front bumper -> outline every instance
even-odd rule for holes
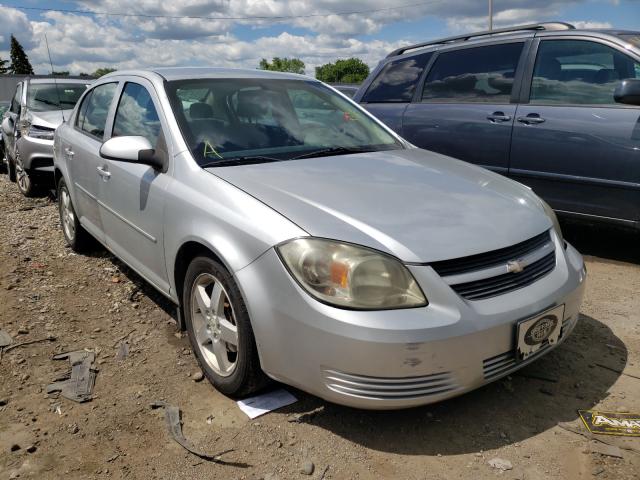
[[[263,369],[269,376],[332,402],[366,409],[395,409],[428,404],[461,394],[504,376],[540,357],[566,339],[577,323],[587,273],[581,255],[570,245],[565,249],[555,234],[556,266],[549,274],[527,287],[487,300],[467,301],[458,296],[429,266],[411,266],[410,269],[429,299],[429,306],[422,308],[380,311],[352,311],[335,308],[316,301],[300,288],[285,269],[274,250],[269,251],[236,274],[250,314]],[[565,305],[562,335],[557,345],[545,348],[526,361],[515,363],[515,323],[561,304]]]
[[[43,173],[45,174],[54,172],[53,161],[53,140],[39,139],[27,136],[22,136],[17,139],[16,146],[24,168],[30,173]]]

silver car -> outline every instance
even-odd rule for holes
[[[52,177],[53,167],[53,138],[55,129],[61,124],[64,118],[69,116],[75,104],[90,83],[86,80],[42,78],[38,79],[28,78],[17,84],[15,93],[2,121],[2,132],[6,158],[10,179],[17,182],[20,192],[27,196],[32,195],[42,181]]]
[[[93,236],[178,306],[196,356],[207,378],[223,393],[242,397],[263,387],[270,377],[333,402],[370,409],[400,408],[430,403],[460,394],[507,375],[553,349],[568,337],[578,320],[586,273],[581,255],[564,240],[554,214],[529,188],[478,167],[413,147],[357,105],[333,89],[308,77],[255,70],[189,68],[117,72],[101,78],[82,97],[70,118],[55,134],[55,168],[63,233],[69,246],[80,251]]]

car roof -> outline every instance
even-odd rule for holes
[[[77,84],[90,84],[95,80],[91,78],[83,79],[75,79],[63,77],[51,77],[49,78],[31,78],[27,79],[28,83],[33,84],[51,84],[55,83],[64,84],[68,84],[72,83]]]
[[[623,35],[640,35],[639,31],[612,29],[579,29],[570,24],[563,22],[546,22],[548,23],[531,24],[470,33],[456,36],[437,39],[396,49],[387,55],[386,59],[401,57],[437,50],[443,47],[471,45],[478,45],[517,38],[523,38],[550,35],[566,35],[570,36],[581,35],[599,37],[619,37]]]
[[[116,71],[108,74],[101,78],[130,75],[137,76],[148,77],[152,75],[157,75],[168,81],[192,79],[219,78],[253,78],[307,80],[316,80],[310,77],[302,75],[290,73],[268,71],[256,69],[247,69],[204,67],[163,67],[161,68],[153,68],[141,70],[128,70]]]

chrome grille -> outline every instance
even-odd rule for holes
[[[500,295],[529,285],[551,272],[555,266],[555,252],[551,252],[539,260],[528,265],[519,273],[508,273],[470,282],[451,285],[451,288],[464,298],[471,300],[478,300],[485,299]]]
[[[329,369],[323,369],[323,375],[328,388],[341,394],[372,399],[406,399],[424,397],[449,392],[458,388],[450,372],[446,372],[414,377],[374,377],[351,374]]]
[[[505,264],[509,261],[517,259],[537,250],[541,248],[547,243],[551,241],[550,233],[547,231],[530,239],[509,247],[504,248],[480,254],[455,259],[436,262],[431,263],[430,266],[442,277],[462,274],[477,270],[481,270]]]

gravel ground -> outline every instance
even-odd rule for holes
[[[176,331],[173,307],[126,267],[99,247],[86,256],[76,255],[63,245],[56,205],[47,196],[25,200],[4,175],[0,177],[0,326],[20,343],[54,336],[56,340],[34,343],[6,352],[0,361],[0,478],[259,479],[325,478],[474,479],[496,478],[511,479],[638,478],[640,467],[640,438],[604,437],[607,441],[624,448],[621,459],[597,453],[599,444],[558,425],[570,421],[583,431],[575,411],[595,407],[607,411],[640,411],[640,378],[640,334],[640,252],[636,236],[628,233],[566,225],[566,237],[587,255],[589,278],[581,319],[572,336],[559,348],[520,373],[453,400],[421,408],[394,412],[367,412],[336,406],[290,388],[300,401],[252,422],[229,399],[215,391],[206,381],[193,381],[198,369],[186,338]],[[46,394],[46,387],[68,369],[68,362],[52,361],[53,354],[88,348],[96,353],[98,372],[93,401],[81,404]],[[150,404],[160,399],[182,408],[185,436],[201,450],[214,453],[230,450],[216,463],[203,460],[182,449],[167,433],[162,410],[151,410]],[[123,341],[131,347],[126,359],[115,356]]]

